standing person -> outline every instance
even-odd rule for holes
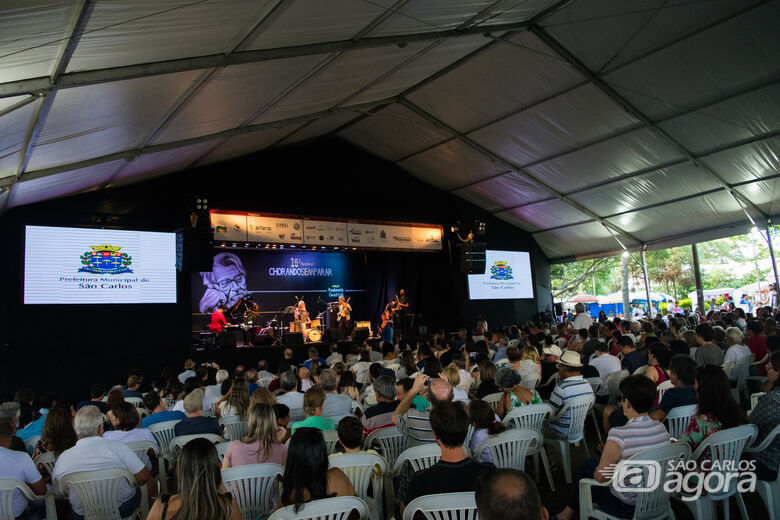
[[[148,514],[147,520],[209,519],[214,520],[243,520],[240,508],[230,494],[222,491],[223,487],[219,459],[215,446],[205,438],[196,438],[185,444],[179,457],[176,473],[179,493],[172,496],[164,495],[155,501]]]
[[[351,337],[351,314],[352,308],[344,296],[339,296],[338,300],[339,304],[338,321],[340,330],[341,330],[344,338]]]
[[[400,288],[398,295],[393,299],[394,319],[394,328],[400,334],[404,334],[409,328],[408,320],[407,320],[410,307],[409,299],[403,288]]]
[[[593,325],[593,320],[589,313],[587,312],[583,303],[577,303],[575,306],[576,315],[574,319],[573,326],[575,330],[583,329],[587,329]],[[586,338],[582,338],[583,340]]]

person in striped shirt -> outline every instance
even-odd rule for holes
[[[670,444],[670,436],[662,423],[650,418],[648,414],[656,394],[655,384],[643,374],[625,378],[620,384],[619,389],[621,393],[620,401],[628,420],[625,426],[615,427],[610,430],[600,459],[595,457],[586,461],[580,469],[578,477],[573,483],[567,507],[556,516],[560,520],[570,520],[578,518],[579,496],[579,479],[592,478],[599,482],[605,482],[611,478],[615,465],[640,452]],[[624,518],[633,518],[637,494],[627,491],[620,491],[612,487],[595,487],[591,489],[593,501],[598,505],[599,509],[609,515]]]
[[[577,352],[567,350],[560,358],[557,364],[557,368],[560,378],[559,382],[554,389],[548,402],[552,407],[556,416],[572,398],[582,395],[593,394],[591,386],[583,377],[581,373],[583,365]],[[562,416],[550,421],[549,426],[553,434],[564,435],[569,431],[570,412],[566,411]]]

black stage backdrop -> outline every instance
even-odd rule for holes
[[[349,265],[362,266],[365,294],[364,309],[353,318],[376,321],[383,306],[401,286],[406,288],[419,322],[451,330],[463,324],[473,325],[477,313],[484,312],[492,326],[526,319],[539,310],[551,307],[548,262],[530,235],[446,191],[422,183],[404,171],[335,137],[268,151],[201,168],[192,169],[128,186],[95,191],[15,208],[0,216],[0,295],[0,346],[0,395],[7,396],[22,385],[85,397],[92,382],[119,383],[126,377],[129,368],[139,367],[152,379],[165,364],[178,368],[190,353],[192,300],[199,298],[193,294],[192,273],[180,273],[177,282],[178,304],[162,305],[22,305],[24,225],[57,225],[167,231],[189,226],[189,199],[207,197],[210,208],[344,218],[441,223],[445,230],[444,251],[439,253],[347,252]],[[486,241],[490,249],[530,251],[534,278],[535,298],[522,300],[468,301],[465,275],[458,272],[457,256],[446,232],[456,221],[465,224],[476,219],[487,221]]]

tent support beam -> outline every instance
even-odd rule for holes
[[[692,242],[691,246],[695,281],[699,313],[701,316],[706,315],[706,311],[703,290],[697,244]],[[697,309],[693,309],[695,313]]]
[[[641,255],[643,274],[644,279],[645,289],[647,299],[649,316],[652,320],[654,317],[654,312],[653,305],[651,300],[651,296],[649,280],[646,257],[646,246],[643,246],[640,251]]]
[[[767,222],[766,231],[766,235],[768,247],[772,264],[776,290],[780,285],[780,281],[778,278],[778,272],[777,267],[772,240],[772,228],[771,217]]]
[[[727,181],[711,168],[699,162],[694,154],[659,125],[636,107],[585,65],[564,46],[538,25],[530,25],[529,30],[555,51],[559,55],[564,58],[600,90],[620,106],[624,107],[628,112],[643,123],[690,161],[693,165],[701,168],[706,172],[736,199],[740,200],[759,215],[766,218],[767,214],[747,198],[729,188]]]
[[[599,221],[604,225],[617,233],[629,238],[638,245],[642,245],[642,241],[633,235],[605,220],[594,212],[584,207],[578,203],[516,165],[507,159],[485,148],[467,136],[463,134],[428,112],[405,98],[401,98],[398,102],[440,128],[448,132],[470,148],[489,159],[494,163],[498,164],[539,185],[567,204],[594,219]]]

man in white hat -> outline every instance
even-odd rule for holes
[[[552,392],[549,403],[553,408],[554,414],[558,414],[571,399],[578,396],[588,394],[592,396],[593,392],[590,385],[581,374],[583,365],[577,352],[567,351],[561,355],[557,365],[560,380]],[[553,421],[550,421],[549,426],[556,434],[564,434],[569,431],[570,411]]]

